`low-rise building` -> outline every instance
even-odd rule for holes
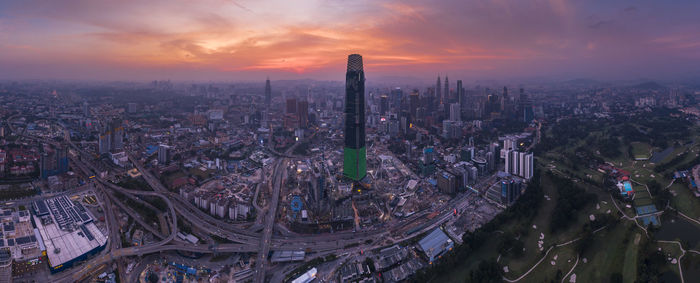
[[[432,264],[435,260],[439,259],[442,255],[449,251],[451,251],[454,246],[453,241],[439,228],[437,228],[428,235],[422,239],[418,243],[419,247],[424,253],[427,258],[429,263]]]

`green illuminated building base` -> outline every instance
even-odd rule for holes
[[[345,147],[344,150],[344,154],[343,175],[355,181],[359,181],[366,176],[366,148],[364,147],[357,149]]]

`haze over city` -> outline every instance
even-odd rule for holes
[[[395,77],[406,77],[423,80],[440,72],[464,78],[468,81],[488,79],[530,79],[563,80],[584,78],[608,80],[645,78],[675,80],[697,77],[700,70],[699,3],[695,1],[576,1],[554,0],[526,1],[413,1],[337,1],[323,0],[301,1],[179,1],[69,1],[1,1],[0,10],[0,76],[16,79],[148,80],[161,79],[206,81],[217,80],[231,81],[258,80],[268,75],[275,79],[296,79],[337,80],[342,77],[343,63],[337,59],[351,53],[359,53],[369,60],[366,66],[369,81]]]

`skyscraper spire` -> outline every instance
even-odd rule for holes
[[[345,142],[344,153],[343,174],[347,177],[355,181],[363,179],[366,175],[366,159],[365,136],[365,115],[364,86],[365,80],[362,57],[358,54],[352,54],[348,56],[348,62],[346,75],[345,118]]]

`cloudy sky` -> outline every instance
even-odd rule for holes
[[[136,1],[64,0],[60,1],[0,0],[0,79],[70,79],[141,80],[163,79],[186,80],[259,80],[268,75],[274,79],[308,78],[342,80],[348,53],[363,54],[368,77],[435,77],[438,73],[466,79],[551,78],[556,79],[579,78],[610,79],[647,78],[667,79],[700,76],[700,1],[603,0],[577,1],[555,0],[437,0],[433,1],[325,0],[160,0]]]

